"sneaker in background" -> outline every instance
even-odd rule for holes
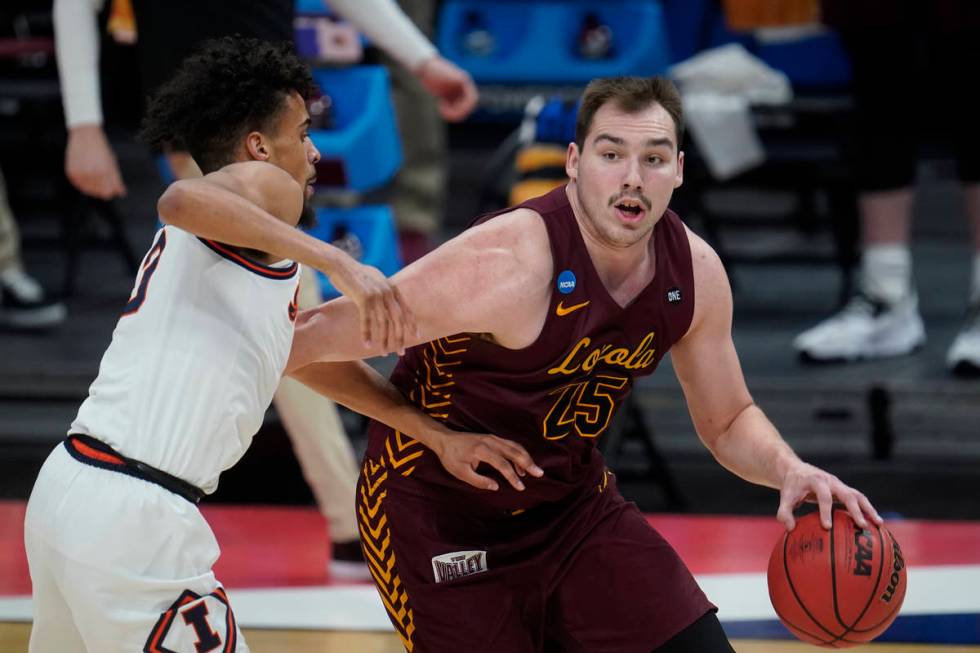
[[[63,303],[50,299],[36,280],[29,276],[19,268],[15,267],[0,273],[0,327],[24,330],[37,330],[50,328],[59,325],[64,321],[67,312]]]
[[[947,354],[947,365],[955,375],[967,377],[980,377],[980,302],[976,302],[968,310],[964,325],[954,340]]]
[[[850,362],[859,360],[907,355],[925,343],[925,333],[923,323],[917,307],[917,297],[913,294],[894,304],[883,303],[865,295],[859,294],[852,298],[841,311],[812,328],[797,336],[792,345],[804,360],[810,362]]]

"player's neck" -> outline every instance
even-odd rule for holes
[[[655,269],[655,254],[652,229],[638,241],[629,245],[622,245],[609,241],[585,214],[583,209],[578,203],[573,189],[569,189],[568,194],[576,221],[589,255],[598,274],[609,292],[615,296],[618,289],[636,286],[643,287],[652,279]]]
[[[656,261],[652,231],[634,244],[624,247],[608,243],[580,222],[579,224],[585,244],[596,271],[607,291],[618,303],[624,306],[628,304],[650,283],[655,273]]]

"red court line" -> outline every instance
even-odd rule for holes
[[[212,526],[223,552],[215,568],[218,578],[231,587],[309,586],[327,584],[327,524],[313,507],[233,506],[217,505],[203,507],[203,513]],[[694,573],[764,572],[772,548],[781,532],[782,526],[771,517],[728,517],[653,515],[647,518],[671,542]],[[910,565],[929,566],[956,564],[980,564],[980,522],[948,522],[907,520],[887,523],[897,538]],[[21,595],[30,593],[29,576],[23,546],[23,523],[25,502],[0,500],[0,595]]]
[[[236,506],[219,505],[203,507],[202,511],[216,535],[222,554],[215,566],[216,575],[225,585],[233,587],[270,587],[322,585],[327,583],[328,530],[326,520],[314,508],[269,506]],[[23,545],[23,525],[26,502],[0,500],[0,595],[22,595],[30,593],[29,571]]]
[[[769,556],[783,529],[774,517],[649,515],[648,520],[678,551],[693,573],[733,573],[766,571]],[[885,522],[900,545],[907,563],[914,566],[935,566],[959,564],[980,564],[980,522],[902,520]]]

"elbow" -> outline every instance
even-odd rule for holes
[[[181,226],[182,216],[186,214],[186,209],[188,202],[189,191],[181,181],[176,181],[168,187],[158,200],[157,205],[157,211],[162,223],[179,227]]]
[[[708,419],[695,424],[699,437],[710,452],[718,459],[719,451],[724,450],[733,433],[737,431],[736,425],[745,414],[754,408],[755,404],[751,402],[746,405],[719,419]]]

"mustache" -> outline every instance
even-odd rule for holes
[[[627,197],[638,201],[649,211],[652,207],[652,202],[642,194],[627,192],[621,192],[609,200],[608,206],[612,207],[621,200]]]

